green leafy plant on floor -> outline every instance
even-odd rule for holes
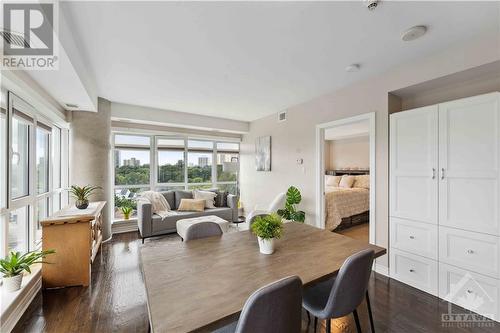
[[[123,206],[119,208],[122,212],[125,219],[127,220],[129,219],[132,212],[133,212],[133,208],[129,206]]]
[[[301,202],[302,198],[299,189],[291,185],[286,192],[286,200],[284,209],[280,209],[277,211],[278,215],[287,220],[290,220],[298,222],[305,222],[305,212],[297,210],[297,206]]]
[[[263,239],[271,239],[275,238],[276,239],[281,237],[283,230],[283,225],[282,218],[278,214],[274,213],[273,214],[261,216],[256,217],[255,221],[251,225],[252,232],[257,236]]]
[[[3,277],[14,277],[20,275],[24,271],[31,273],[30,265],[39,263],[43,263],[42,259],[47,255],[55,253],[55,250],[47,250],[45,251],[36,251],[28,252],[24,254],[17,252],[11,251],[8,256],[4,259],[0,259],[0,273],[2,273]]]

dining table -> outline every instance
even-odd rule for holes
[[[221,236],[211,237],[185,242],[150,242],[140,248],[141,267],[146,289],[150,326],[151,332],[209,332],[237,320],[246,300],[256,290],[268,284],[288,276],[299,276],[305,286],[327,279],[337,274],[344,261],[353,254],[365,249],[373,249],[376,257],[386,254],[386,249],[303,223],[291,222],[285,224],[281,238],[275,240],[275,251],[272,255],[260,254],[257,238],[250,230],[226,233]]]

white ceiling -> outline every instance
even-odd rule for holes
[[[356,122],[325,129],[325,140],[337,140],[357,137],[368,136],[369,134],[369,122],[370,121],[366,120]]]
[[[438,51],[448,46],[498,28],[500,3],[496,2],[483,3],[465,2],[384,2],[373,12],[369,12],[361,1],[346,2],[127,2],[61,2],[61,8],[90,73],[94,74],[98,95],[118,102],[248,121],[274,113],[367,77],[380,73],[394,66]],[[421,24],[429,26],[428,34],[420,39],[409,43],[400,41],[400,34],[409,27]],[[362,69],[357,73],[346,73],[343,68],[352,63],[361,63]]]

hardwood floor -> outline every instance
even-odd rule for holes
[[[141,243],[136,233],[116,234],[111,241],[104,244],[92,267],[92,283],[89,288],[77,287],[44,291],[38,295],[12,332],[148,332],[148,320],[145,291],[138,261]],[[500,324],[496,323],[492,326],[489,322],[486,327],[442,327],[441,314],[448,311],[447,303],[432,296],[374,272],[370,282],[369,290],[377,332],[417,333],[422,332],[499,332]],[[367,314],[363,304],[360,311],[363,332],[369,332]],[[175,235],[161,238],[146,239],[146,242],[180,241]],[[304,313],[303,326],[306,332],[313,332],[312,325],[306,330],[306,317]],[[347,328],[332,331],[355,332],[351,324]]]
[[[362,223],[364,224],[356,225],[351,227],[337,232],[338,233],[352,238],[358,240],[363,241],[367,243],[369,242],[369,223]]]

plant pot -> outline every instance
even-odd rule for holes
[[[265,254],[271,254],[274,252],[275,248],[275,242],[274,238],[268,239],[264,239],[260,237],[258,237],[258,241],[259,245],[260,253]]]
[[[20,274],[12,277],[3,277],[3,287],[9,292],[13,292],[18,290],[22,287],[21,286],[23,275],[24,274]]]
[[[130,214],[123,214],[125,220],[129,220],[130,216]]]
[[[75,202],[75,206],[79,209],[86,209],[89,205],[89,201],[87,200],[78,200]]]

